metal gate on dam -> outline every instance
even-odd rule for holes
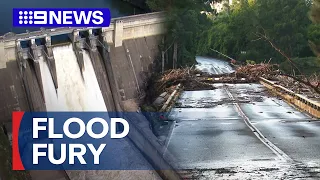
[[[158,55],[158,46],[165,32],[165,14],[161,12],[145,14],[112,19],[109,27],[97,28],[62,28],[48,29],[20,34],[8,33],[0,38],[0,120],[2,124],[11,124],[11,111],[18,111],[135,111],[132,101],[139,99],[144,93],[145,80],[150,74],[155,60]],[[42,179],[63,179],[64,174],[51,172],[41,173],[34,171],[33,179],[38,176]],[[145,150],[155,148],[149,143],[143,143]],[[135,135],[136,140],[146,138],[137,131]],[[79,180],[80,173],[70,173]],[[150,155],[156,158],[162,158],[155,155]]]
[[[122,110],[125,103],[143,94],[144,78],[146,78],[158,53],[158,46],[160,38],[165,32],[164,27],[165,17],[163,13],[151,13],[149,14],[137,15],[112,19],[110,26],[105,28],[67,28],[45,29],[38,31],[20,34],[8,33],[0,38],[0,53],[1,57],[0,64],[1,90],[0,103],[1,122],[11,121],[11,111],[79,111],[102,110],[106,109],[110,111]],[[99,96],[103,97],[102,101]]]

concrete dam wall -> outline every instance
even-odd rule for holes
[[[1,82],[0,89],[0,122],[7,127],[11,127],[11,111],[110,111],[136,110],[132,103],[139,100],[144,94],[143,90],[147,79],[151,72],[158,53],[158,46],[165,32],[164,24],[165,20],[164,13],[160,12],[112,19],[110,26],[101,28],[67,28],[45,29],[38,31],[20,34],[8,33],[0,38],[0,78]],[[67,175],[77,179],[90,179],[90,177],[106,177],[101,171],[98,175],[91,172],[65,172],[61,173],[46,173],[46,179],[67,179]],[[131,141],[124,140],[122,148],[130,153],[138,152],[135,147],[131,145]],[[31,171],[32,179],[44,179],[43,172]],[[146,176],[156,180],[159,176],[155,173],[146,172]],[[141,156],[141,163],[150,164]],[[134,136],[141,137],[139,133]]]
[[[165,32],[164,27],[165,18],[163,13],[151,13],[147,14],[112,19],[110,26],[105,28],[83,28],[79,29],[69,28],[63,28],[49,29],[27,33],[19,34],[8,33],[4,36],[0,37],[0,76],[2,80],[1,92],[0,111],[4,116],[0,117],[1,122],[6,122],[11,120],[11,112],[15,110],[31,111],[74,110],[92,110],[98,107],[90,107],[88,98],[93,99],[99,96],[103,96],[103,102],[98,102],[106,105],[101,110],[106,109],[109,111],[114,111],[121,107],[125,101],[137,98],[143,94],[143,90],[144,82],[152,68],[152,65],[157,56],[159,40]],[[59,43],[55,44],[55,40],[62,36],[67,36],[70,41],[63,44]],[[82,99],[78,97],[73,97],[72,94],[78,94],[78,96],[89,97],[86,99]],[[97,89],[102,92],[91,92],[91,89]],[[79,107],[75,107],[72,103],[77,103]],[[86,107],[80,105],[86,103]]]

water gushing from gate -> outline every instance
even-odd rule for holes
[[[84,61],[84,71],[81,73],[76,57],[71,44],[70,45],[58,46],[53,48],[53,52],[55,60],[57,73],[58,89],[56,90],[53,83],[47,62],[44,61],[42,57],[40,60],[41,72],[45,99],[47,111],[107,111],[107,110],[94,70],[90,57],[88,52],[84,51],[83,55]]]

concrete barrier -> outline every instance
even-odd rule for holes
[[[317,118],[320,118],[320,103],[309,99],[286,88],[282,86],[276,84],[264,78],[260,77],[260,83],[266,87],[270,90],[277,95],[278,95],[288,102],[289,103],[294,105],[304,111]]]

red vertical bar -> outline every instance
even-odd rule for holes
[[[25,170],[21,160],[18,143],[19,130],[21,121],[24,114],[24,112],[13,112],[12,115],[12,166],[13,170]]]

